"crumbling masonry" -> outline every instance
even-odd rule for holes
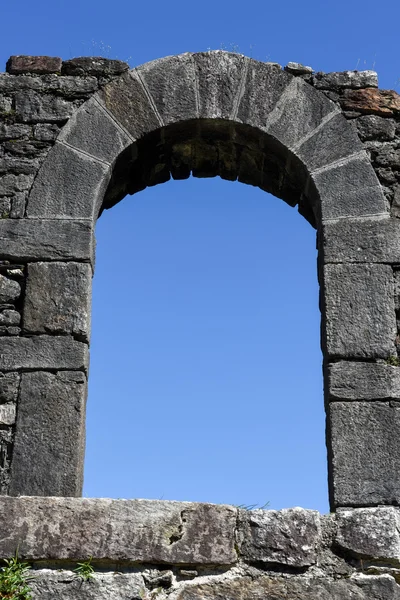
[[[316,73],[292,62],[284,69],[273,63],[261,63],[238,54],[218,51],[169,57],[132,69],[120,61],[92,58],[11,57],[0,79],[0,496],[0,558],[18,553],[34,564],[37,576],[32,585],[34,598],[133,600],[171,596],[171,600],[287,598],[400,600],[400,336],[400,96],[392,91],[378,90],[375,72]],[[249,511],[227,506],[159,501],[82,499],[85,411],[95,224],[98,216],[126,196],[167,180],[190,177],[216,176],[255,185],[296,207],[317,231],[322,339],[331,515],[322,516],[311,510]],[[97,571],[94,581],[81,583],[69,569],[91,555]]]

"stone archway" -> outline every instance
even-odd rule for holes
[[[138,67],[105,85],[74,111],[39,169],[21,219],[0,221],[1,258],[26,265],[27,280],[23,306],[23,335],[1,339],[0,371],[20,376],[16,432],[9,490],[10,495],[78,496],[81,492],[83,464],[86,385],[90,328],[90,299],[94,246],[93,229],[98,214],[129,194],[173,178],[215,175],[256,185],[294,205],[318,229],[321,302],[331,508],[399,503],[400,483],[397,476],[400,454],[396,440],[400,425],[395,405],[387,400],[400,398],[399,375],[387,361],[396,358],[396,322],[393,266],[399,262],[398,221],[390,217],[380,183],[356,131],[341,113],[338,105],[308,83],[270,63],[261,63],[234,53],[212,52],[169,57]]]

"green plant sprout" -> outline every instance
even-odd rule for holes
[[[29,583],[34,577],[27,572],[32,568],[26,563],[20,562],[18,558],[18,551],[16,551],[15,556],[9,559],[4,560],[5,564],[0,570],[0,598],[11,600],[29,600],[32,598]]]
[[[74,570],[74,571],[83,581],[87,581],[93,578],[94,576],[94,569],[92,565],[91,564],[92,558],[91,556],[88,560],[80,563],[78,563],[78,565]]]

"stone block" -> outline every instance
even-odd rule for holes
[[[326,388],[329,400],[375,400],[396,399],[400,400],[400,368],[388,365],[383,361],[380,363],[340,361],[327,365],[327,373]]]
[[[180,565],[229,565],[237,562],[234,533],[236,524],[237,510],[229,506],[183,502],[148,500],[122,500],[75,498],[0,497],[0,556],[11,556],[19,544],[19,557],[30,560],[85,560],[91,555],[94,560],[109,561],[115,563],[134,563]]]
[[[337,161],[345,158],[357,152],[362,151],[363,147],[355,129],[350,122],[345,119],[342,114],[337,114],[318,129],[297,146],[295,153],[306,166],[309,171],[313,171]]]
[[[347,88],[355,89],[364,88],[378,88],[378,77],[376,72],[372,70],[356,71],[349,71],[325,73],[317,73],[314,77],[313,83],[316,89],[337,90]]]
[[[341,219],[335,222],[325,222],[322,227],[321,246],[324,263],[400,263],[400,221],[387,215],[383,218],[347,219]]]
[[[94,242],[92,225],[91,221],[31,219],[0,219],[0,258],[16,261],[35,260],[65,260],[92,261],[94,250],[93,246]]]
[[[52,73],[60,73],[61,71],[62,60],[58,57],[40,56],[30,56],[18,55],[16,56],[11,56],[6,64],[6,70],[9,74],[16,75],[27,73],[47,74]]]
[[[11,195],[16,192],[23,191],[30,189],[34,179],[34,175],[26,175],[22,174],[18,175],[11,174],[7,174],[0,178],[0,196],[5,195]]]
[[[376,115],[365,115],[356,119],[355,122],[360,138],[363,141],[371,140],[376,141],[389,141],[395,139],[396,124],[395,120],[381,117]]]
[[[291,148],[296,147],[318,127],[321,123],[329,114],[339,112],[337,106],[324,95],[319,93],[302,79],[294,76],[282,95],[279,101],[268,117],[266,128],[269,134],[278,139],[284,147]]]
[[[11,470],[10,495],[47,496],[80,496],[82,492],[84,451],[85,447],[85,410],[87,389],[85,373],[77,371],[63,371],[56,373],[39,372],[22,373],[19,397],[16,430]]]
[[[219,579],[195,584],[181,588],[176,595],[176,600],[213,600],[218,599],[241,600],[245,599],[260,600],[363,600],[400,600],[400,594],[399,587],[394,578],[387,575],[366,577],[361,574],[353,578],[333,579],[326,576],[310,575],[303,577],[274,576],[269,574],[253,577],[233,577],[223,580]]]
[[[285,90],[293,79],[293,76],[285,72],[277,65],[259,62],[252,59],[247,59],[247,70],[245,79],[243,92],[239,102],[237,113],[237,119],[242,122],[265,131],[270,114]]]
[[[87,342],[90,334],[91,288],[92,270],[90,264],[70,262],[66,263],[58,262],[47,263],[39,262],[29,264],[24,307],[24,331],[30,333],[67,333]]]
[[[16,403],[8,403],[6,404],[0,404],[0,426],[10,426],[14,424],[16,417]]]
[[[62,74],[72,76],[81,76],[110,77],[114,77],[128,70],[129,70],[129,65],[125,62],[118,60],[99,57],[86,56],[71,59],[63,62],[62,65]]]
[[[114,162],[120,153],[132,142],[130,137],[122,129],[102,106],[93,98],[83,104],[81,108],[74,113],[62,130],[60,135],[57,141],[63,141],[74,147],[110,164]]]
[[[382,189],[369,159],[365,156],[357,156],[343,163],[337,164],[312,173],[312,177],[321,198],[321,215],[323,220],[351,216],[367,216],[386,213],[386,207]]]
[[[239,543],[239,552],[247,562],[258,563],[273,563],[286,565],[299,568],[314,565],[317,560],[317,553],[320,542],[320,517],[317,511],[307,510],[300,508],[277,510],[256,510],[250,511],[240,510],[239,517],[238,537]]]
[[[395,338],[397,333],[395,320],[393,274],[391,267],[387,265],[373,264],[360,265],[356,264],[332,264],[324,266],[324,274],[323,293],[325,310],[323,328],[323,342],[326,358],[385,358],[395,354]]]
[[[45,369],[49,370],[68,369],[86,370],[88,366],[88,349],[87,344],[75,340],[69,336],[54,336],[40,335],[42,336],[24,337],[4,337],[0,339],[0,371],[7,371],[30,370]]]
[[[199,104],[199,117],[207,119],[231,119],[234,115],[240,98],[241,84],[242,78],[245,72],[245,64],[246,58],[239,54],[220,51],[212,51],[214,52],[195,53],[193,57],[198,88]]]
[[[15,403],[17,400],[20,381],[20,374],[15,372],[10,372],[8,373],[0,373],[0,405],[2,404]]]
[[[370,88],[369,89],[351,90],[346,90],[340,100],[341,105],[343,110],[348,111],[356,111],[365,114],[373,114],[384,117],[392,117],[397,115],[400,111],[400,96],[396,91],[390,90],[381,90]]]
[[[398,442],[400,434],[400,402],[333,402],[328,405],[328,437],[330,461],[330,487],[332,508],[351,506],[391,505],[400,503],[400,447]]]
[[[2,158],[0,158],[0,174],[15,174],[36,175],[40,165],[38,158],[30,158],[11,156],[5,156]]]
[[[15,95],[15,112],[18,119],[24,123],[55,122],[62,122],[67,120],[76,109],[76,105],[69,101],[59,96],[51,94],[40,94],[33,90],[18,91]]]
[[[17,281],[8,278],[0,274],[0,304],[4,304],[11,303],[15,302],[19,297],[21,293],[21,285]]]
[[[34,126],[33,130],[34,138],[39,141],[43,141],[50,142],[54,141],[57,137],[61,129],[58,125],[54,124],[39,123]]]
[[[135,140],[138,139],[148,132],[158,129],[161,125],[160,121],[155,112],[137,74],[132,70],[103,87],[98,93],[98,97],[120,124],[132,135]]]
[[[0,140],[2,141],[12,139],[26,138],[30,136],[32,132],[31,126],[23,124],[12,124],[0,123]]]
[[[110,572],[96,572],[93,578],[84,583],[75,571],[61,570],[46,570],[35,571],[34,580],[29,584],[32,591],[32,600],[55,600],[61,598],[65,600],[108,600],[139,600],[143,597],[147,599],[147,592],[142,575],[138,573],[124,573],[116,571]]]
[[[285,71],[287,71],[292,74],[297,76],[304,75],[311,75],[314,71],[312,67],[303,65],[303,64],[295,62],[288,62],[288,63],[284,68]]]
[[[56,143],[50,152],[34,183],[28,200],[27,217],[93,219],[97,217],[106,188],[111,174],[109,166],[61,143]]]
[[[393,507],[376,507],[374,508],[359,508],[348,510],[339,510],[336,514],[336,527],[335,544],[345,552],[362,559],[366,558],[400,564],[400,509]]]
[[[150,62],[137,68],[136,72],[150,94],[157,111],[164,125],[198,118],[198,110],[196,92],[196,80],[192,53],[187,53],[180,55],[167,57]]]

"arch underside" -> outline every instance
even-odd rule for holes
[[[93,232],[97,215],[126,196],[170,179],[216,176],[255,185],[295,206],[318,231],[319,261],[326,404],[328,421],[327,436],[331,507],[400,503],[399,450],[385,430],[385,423],[397,418],[386,400],[394,395],[393,368],[386,361],[396,355],[396,320],[394,302],[393,266],[400,263],[397,222],[389,217],[380,184],[357,133],[334,102],[300,78],[283,71],[274,64],[260,63],[240,55],[217,51],[168,57],[131,70],[100,89],[71,116],[39,171],[30,194],[20,231],[39,240],[34,258],[27,249],[19,256],[12,243],[7,258],[28,262],[28,292],[36,284],[36,294],[45,275],[50,282],[56,269],[62,270],[65,290],[81,281],[79,295],[86,308],[90,305],[90,276],[81,270],[93,263]],[[43,424],[34,418],[24,419],[24,398],[19,413],[20,424],[13,458],[11,494],[79,495],[82,477],[84,409],[79,422],[70,420],[70,457],[58,457],[60,477],[47,479],[39,470],[31,477],[24,447],[30,442],[42,466],[54,459],[55,448],[42,448],[38,442]],[[40,348],[46,333],[53,331],[62,370],[87,374],[87,345],[90,318],[79,325],[79,338],[75,324],[52,330],[44,315],[26,330]],[[84,405],[85,389],[81,381],[48,378],[37,374],[37,387],[79,391],[80,401]],[[40,371],[57,371],[45,350],[35,364]],[[46,240],[52,231],[60,246],[55,251]],[[367,447],[371,459],[366,466],[363,452]],[[379,470],[370,465],[374,463],[388,466]]]

